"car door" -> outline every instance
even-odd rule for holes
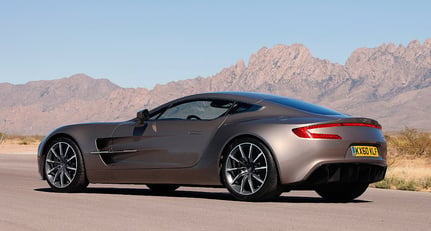
[[[200,160],[215,133],[223,123],[226,117],[227,111],[231,108],[233,103],[225,100],[206,100],[208,99],[183,102],[172,106],[163,111],[158,114],[152,116],[150,120],[146,121],[142,124],[125,124],[119,127],[113,135],[112,149],[116,154],[111,155],[111,164],[123,168],[184,168],[193,166]]]

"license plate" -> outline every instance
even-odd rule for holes
[[[351,146],[352,154],[353,156],[360,157],[378,157],[379,155],[377,147],[371,146]]]

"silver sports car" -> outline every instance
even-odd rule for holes
[[[386,172],[386,143],[378,122],[368,118],[352,117],[323,107],[297,100],[280,96],[243,92],[219,92],[193,95],[174,100],[149,111],[145,110],[138,112],[136,118],[122,122],[77,124],[61,127],[46,136],[39,146],[38,155],[38,164],[40,176],[45,179],[53,190],[60,192],[75,192],[84,190],[89,183],[114,183],[145,184],[156,193],[168,193],[183,185],[195,186],[226,187],[233,196],[239,200],[258,201],[275,199],[283,192],[297,189],[306,190],[314,190],[325,199],[333,201],[350,201],[360,196],[367,188],[370,183],[382,180]]]

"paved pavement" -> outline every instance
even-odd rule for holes
[[[296,191],[283,194],[279,200],[273,202],[255,203],[235,201],[224,189],[198,188],[182,187],[170,196],[155,196],[143,185],[99,185],[91,184],[86,192],[82,193],[67,194],[51,192],[45,182],[38,179],[35,155],[14,155],[0,154],[0,230],[172,230],[362,230],[429,230],[431,226],[431,193],[370,189],[356,201],[349,203],[330,203],[323,201],[312,191]]]

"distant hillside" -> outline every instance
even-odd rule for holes
[[[264,47],[251,56],[247,65],[242,60],[213,76],[204,78],[200,77],[158,85],[152,90],[141,88],[122,88],[104,79],[93,79],[83,74],[79,74],[63,79],[48,81],[37,81],[19,85],[0,83],[0,126],[0,131],[16,134],[45,134],[57,126],[73,123],[96,121],[115,121],[129,119],[135,116],[136,111],[145,107],[151,108],[168,100],[189,94],[213,91],[252,91],[276,94],[296,98],[315,103],[349,114],[374,118],[382,123],[386,131],[397,130],[407,126],[431,131],[430,115],[431,87],[431,38],[422,43],[413,40],[407,47],[401,45],[385,44],[375,48],[360,48],[354,51],[344,65],[313,57],[308,49],[300,44],[286,45],[277,45],[271,48]]]

